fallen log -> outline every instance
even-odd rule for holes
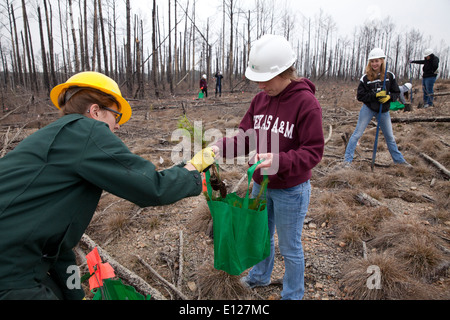
[[[440,163],[429,156],[423,153],[420,153],[421,156],[428,161],[438,168],[438,169],[448,177],[450,178],[450,171],[447,169],[441,164]]]
[[[360,203],[366,206],[373,207],[381,207],[386,208],[390,212],[395,215],[395,212],[394,212],[386,205],[368,195],[365,193],[361,192],[356,195],[355,196],[355,200],[356,200]]]
[[[93,250],[96,246],[103,261],[108,262],[114,270],[117,276],[128,283],[132,286],[137,290],[146,295],[150,294],[153,299],[158,300],[167,300],[159,291],[150,286],[147,282],[137,275],[119,263],[108,254],[105,250],[100,247],[88,236],[84,234],[79,242],[88,248],[88,250]]]
[[[383,204],[377,200],[362,192],[359,192],[355,197],[356,200],[362,204],[367,206],[374,207],[383,206]]]
[[[438,93],[430,94],[430,96],[438,97],[436,96],[443,96],[450,95],[450,92],[444,92],[440,93],[442,92],[436,92]]]
[[[418,117],[398,118],[391,118],[391,122],[394,123],[403,123],[422,122],[450,122],[450,117],[444,116],[442,117]]]

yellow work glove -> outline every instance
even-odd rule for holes
[[[202,172],[207,171],[212,164],[214,164],[215,160],[215,155],[213,149],[209,147],[202,150],[195,155],[188,163],[190,163],[198,170],[196,171]]]
[[[377,100],[381,103],[383,104],[389,101],[391,96],[387,95],[386,91],[383,90],[383,91],[378,92],[376,95]]]
[[[387,96],[387,94],[385,90],[384,90],[382,91],[381,91],[376,94],[376,98],[378,99],[378,98]]]
[[[391,98],[390,95],[386,95],[386,96],[379,97],[378,100],[380,103],[384,104],[388,102]]]

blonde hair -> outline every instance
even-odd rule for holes
[[[369,80],[369,81],[373,81],[376,79],[384,80],[384,76],[386,69],[386,62],[384,58],[379,58],[383,61],[380,69],[380,73],[379,74],[372,69],[370,61],[372,60],[369,60],[365,70],[365,72]]]
[[[286,70],[279,75],[280,77],[284,79],[288,79],[292,81],[302,81],[300,80],[296,68],[293,66],[292,66]]]
[[[66,95],[67,91],[63,92],[58,98],[58,102],[61,107],[60,110],[60,116],[71,114],[84,114],[87,110],[90,105],[94,104],[98,104],[99,106],[110,107],[115,103],[118,108],[119,105],[114,97],[110,95],[107,95],[97,90],[89,88],[80,88],[66,103]]]

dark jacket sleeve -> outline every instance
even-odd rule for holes
[[[362,102],[368,106],[370,106],[372,103],[377,102],[376,95],[376,94],[368,85],[366,81],[364,81],[365,77],[360,81],[360,82],[357,89],[357,100],[361,102]]]
[[[400,89],[395,76],[391,73],[389,73],[390,80],[389,85],[389,89],[387,92],[388,95],[390,95],[391,99],[388,103],[397,101],[400,95]]]
[[[439,58],[437,56],[433,56],[432,63],[432,72],[434,73],[438,70],[439,64]]]
[[[184,198],[199,195],[202,189],[201,175],[196,171],[190,171],[180,166],[176,166],[162,171],[157,171],[154,165],[149,161],[130,152],[120,139],[105,126],[99,123],[94,126],[92,133],[78,164],[78,171],[81,176],[95,185],[117,196],[128,200],[142,207],[171,204]]]

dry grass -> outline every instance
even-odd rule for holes
[[[406,265],[401,261],[392,255],[376,253],[369,255],[368,259],[359,258],[351,260],[345,267],[342,282],[347,293],[357,300],[374,300],[397,299],[429,299],[434,295],[429,287],[410,277]],[[380,286],[377,290],[375,274],[379,270],[379,282]]]
[[[398,257],[404,260],[407,266],[408,272],[417,278],[431,278],[435,276],[439,268],[445,262],[445,257],[442,251],[436,247],[436,242],[430,242],[430,237],[426,235],[419,235],[415,234],[402,242],[395,246],[393,254]]]
[[[234,276],[220,270],[215,269],[208,261],[201,265],[196,273],[198,283],[197,283],[203,299],[220,300],[233,300],[240,299],[251,293],[249,289],[245,288],[240,282],[240,276]]]
[[[317,223],[321,224],[324,222],[333,224],[337,224],[342,217],[350,210],[345,201],[345,199],[331,192],[325,192],[316,198],[310,199],[314,202],[310,207],[310,214],[314,219]]]
[[[206,200],[201,202],[199,206],[195,211],[193,215],[188,224],[189,229],[193,232],[198,233],[202,232],[203,233],[208,233],[208,229],[210,226],[212,219],[212,217],[208,206]]]
[[[349,212],[346,216],[343,216],[337,226],[338,228],[338,238],[351,247],[360,247],[363,241],[373,238],[379,227],[380,223],[392,216],[392,212],[388,209],[384,207],[377,207],[373,208],[366,208]]]
[[[426,139],[425,139],[421,142],[420,146],[421,152],[422,152],[434,158],[439,155],[444,151],[444,147],[440,141],[437,141],[435,137],[431,137]]]
[[[439,209],[446,210],[447,212],[446,216],[447,220],[450,220],[450,211],[448,210],[450,207],[450,181],[446,180],[448,181],[438,181],[434,187],[436,195],[437,194],[438,195],[436,199],[436,207],[439,211]]]
[[[426,236],[431,243],[433,243],[433,241],[437,241],[436,237],[430,234],[427,228],[423,223],[416,219],[406,216],[404,217],[398,217],[391,219],[382,222],[378,231],[375,235],[374,239],[370,241],[370,245],[376,248],[386,249],[394,246],[399,243],[407,241],[412,236]]]

